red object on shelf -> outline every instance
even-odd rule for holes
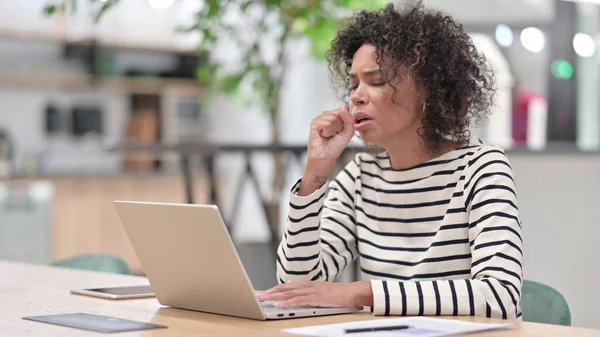
[[[515,145],[526,145],[527,143],[528,117],[529,119],[530,103],[535,99],[542,99],[546,102],[546,98],[543,95],[531,90],[523,88],[516,88],[514,96],[512,126],[512,134]]]

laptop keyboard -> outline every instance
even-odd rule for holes
[[[274,304],[276,303],[274,302],[262,302],[261,305],[263,308],[276,308]]]
[[[261,302],[261,304],[262,308],[280,310],[285,311],[303,309],[307,309],[311,308],[314,309],[314,307],[306,306],[291,307],[283,309],[284,308],[279,308],[275,307],[275,303],[277,302],[268,301],[266,302]]]

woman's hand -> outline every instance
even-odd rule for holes
[[[311,282],[291,282],[276,286],[258,295],[259,301],[280,301],[274,305],[279,308],[284,308],[300,306],[333,307],[351,308],[361,306],[373,306],[373,296],[370,282],[356,282],[350,283],[311,281]]]
[[[307,196],[323,186],[331,172],[337,159],[342,153],[354,135],[354,119],[350,114],[346,106],[343,106],[336,110],[325,112],[313,119],[311,123],[311,128],[308,143],[308,155],[307,160],[298,194],[301,196]]]
[[[312,120],[310,133],[308,143],[308,160],[325,160],[335,162],[342,153],[354,135],[354,126],[355,122],[349,111],[347,106],[343,106],[338,109],[331,111],[324,112]]]

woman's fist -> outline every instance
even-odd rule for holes
[[[335,161],[342,153],[350,141],[354,134],[354,119],[346,106],[343,106],[336,110],[325,112],[313,119],[311,123],[311,127],[308,145],[308,160],[324,160]]]

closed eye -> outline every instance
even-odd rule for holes
[[[385,85],[387,83],[385,82],[378,82],[370,84],[375,87],[380,87]],[[358,85],[352,85],[354,86],[350,86],[349,89],[350,93],[351,93],[358,88]]]

